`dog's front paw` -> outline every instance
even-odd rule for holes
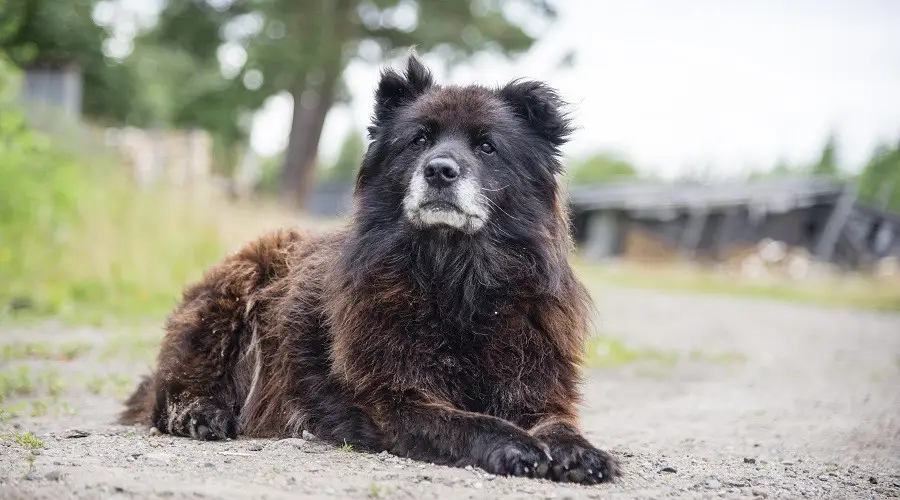
[[[233,439],[237,437],[238,424],[234,413],[228,409],[207,401],[197,401],[187,409],[176,415],[171,423],[171,434],[202,440]]]
[[[619,468],[617,460],[610,454],[596,448],[579,436],[568,436],[559,438],[549,443],[552,460],[548,477],[555,481],[588,484],[594,484],[613,481],[619,475]]]
[[[497,475],[516,476],[535,478],[543,478],[547,475],[550,464],[550,454],[547,445],[533,438],[527,438],[506,442],[497,446],[489,453],[485,462],[482,466],[486,471]]]

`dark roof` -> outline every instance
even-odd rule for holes
[[[828,178],[783,178],[709,184],[705,183],[690,183],[673,184],[650,182],[617,182],[593,186],[573,187],[569,189],[570,203],[577,210],[619,209],[624,210],[637,210],[717,208],[752,205],[770,212],[778,212],[820,203],[825,200],[832,200],[841,194],[845,186],[842,182]]]

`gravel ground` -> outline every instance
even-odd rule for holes
[[[0,498],[271,498],[559,498],[900,498],[900,315],[809,307],[762,301],[641,291],[596,289],[601,315],[600,330],[627,346],[628,353],[589,371],[585,390],[588,401],[582,416],[584,430],[596,444],[621,456],[625,474],[617,484],[586,487],[490,476],[480,471],[448,468],[413,462],[385,454],[372,455],[331,448],[313,439],[254,440],[202,443],[113,424],[122,397],[149,365],[156,336],[132,332],[113,333],[50,326],[0,329],[3,349],[0,372],[10,385],[29,378],[32,393],[8,399],[6,416],[0,428]],[[31,431],[45,443],[32,457],[10,434]],[[42,346],[22,355],[23,341]],[[36,358],[72,358],[66,362]]]

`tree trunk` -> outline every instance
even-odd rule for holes
[[[310,70],[322,70],[323,79],[316,84],[308,84],[308,78],[299,79],[291,90],[294,102],[291,130],[281,177],[281,198],[285,204],[306,210],[315,182],[315,170],[317,151],[326,115],[333,105],[345,62],[343,51],[345,41],[350,37],[352,4],[349,0],[321,0],[320,32],[310,32],[308,40],[316,49],[317,55],[310,66]]]
[[[304,89],[298,89],[292,92],[294,106],[290,136],[282,172],[282,201],[291,206],[302,209],[306,208],[314,187],[317,151],[326,116],[334,102],[335,92],[341,72],[332,70],[319,86],[308,86]],[[306,99],[302,97],[304,93],[308,93]]]

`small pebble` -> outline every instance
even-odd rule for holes
[[[262,444],[256,443],[248,445],[248,450],[253,451],[261,451],[263,448]]]
[[[710,479],[705,482],[707,488],[716,489],[722,487],[722,483],[719,481],[715,479]]]
[[[89,432],[75,429],[71,429],[64,432],[61,437],[69,439],[70,438],[83,438],[89,436],[90,434]]]
[[[756,459],[751,457],[745,457],[743,460],[744,463],[749,464],[756,464]]]
[[[869,482],[872,484],[878,484],[878,483],[877,479],[873,476],[870,476],[869,478]]]
[[[149,435],[152,436],[158,436],[162,434],[162,433],[159,429],[155,427],[151,427],[149,431]]]
[[[823,474],[823,475],[818,476],[818,479],[822,481],[826,481],[828,480],[828,476]]]

